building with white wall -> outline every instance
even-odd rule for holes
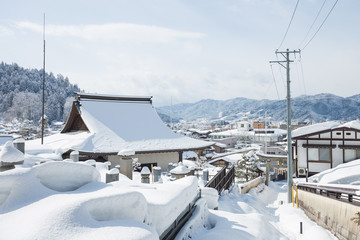
[[[335,121],[316,124],[297,129],[292,132],[292,140],[295,142],[294,147],[294,159],[297,170],[303,173],[306,168],[310,175],[335,167],[340,164],[348,162],[360,158],[360,121],[356,120],[346,123],[342,123]]]
[[[90,158],[100,161],[111,161],[115,165],[118,158],[117,153],[128,148],[134,151],[139,163],[146,165],[162,166],[163,171],[167,169],[168,163],[175,163],[182,160],[183,151],[200,151],[213,145],[214,143],[199,140],[183,136],[175,133],[163,123],[152,105],[151,97],[121,96],[77,93],[69,118],[60,134],[53,136],[49,136],[45,141],[46,145],[61,146],[64,152],[63,157],[66,157],[71,151],[76,150],[80,152],[80,159],[86,160]]]

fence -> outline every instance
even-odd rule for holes
[[[201,197],[201,193],[199,191],[198,193],[194,199],[189,203],[187,208],[184,209],[173,223],[161,234],[159,239],[162,240],[171,240],[175,238],[177,233],[178,233],[185,224],[187,221],[191,216],[196,207],[195,204],[197,200]]]
[[[241,194],[245,194],[251,190],[251,189],[256,187],[260,184],[264,182],[263,176],[262,178],[261,176],[257,178],[252,180],[249,182],[243,184],[240,188],[240,190]]]
[[[227,171],[227,166],[224,166],[208,183],[204,186],[214,188],[218,191],[219,195],[225,189],[229,189],[233,182],[234,182],[235,176],[235,167],[234,165],[228,170]]]
[[[355,205],[360,206],[360,188],[358,187],[342,186],[338,184],[326,184],[306,183],[298,183],[297,185],[298,189],[316,194],[330,198],[331,198],[351,203]]]
[[[360,186],[355,186],[351,187],[337,184],[326,184],[304,183],[300,183],[297,185],[298,191],[298,201],[300,208],[304,211],[307,216],[321,226],[329,230],[337,237],[342,240],[349,239],[353,239],[360,240],[360,226],[355,222],[356,218],[359,213],[360,199]]]

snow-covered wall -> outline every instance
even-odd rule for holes
[[[179,153],[177,152],[164,152],[162,153],[156,153],[140,154],[136,154],[136,156],[134,157],[138,158],[138,162],[141,163],[157,163],[157,166],[160,166],[162,170],[163,171],[167,171],[168,164],[171,163],[177,163],[179,160]]]

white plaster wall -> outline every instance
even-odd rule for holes
[[[307,155],[306,148],[304,148],[301,146],[307,142],[304,140],[299,140],[298,143],[298,150],[297,154],[298,158],[298,168],[307,168]]]
[[[309,140],[309,144],[313,144],[326,145],[330,145],[330,140]]]
[[[327,133],[320,134],[320,137],[323,138],[330,138],[331,137],[331,133],[329,132]]]
[[[337,147],[336,148],[332,150],[333,166],[334,167],[338,166],[338,165],[343,163],[343,150]],[[340,144],[342,144],[342,142],[336,142],[337,145]],[[335,143],[335,142],[333,143],[334,145]]]
[[[330,169],[330,163],[321,163],[313,162],[309,162],[309,172],[320,172],[325,170]]]
[[[345,131],[345,139],[354,139],[355,137],[356,132],[350,131]],[[347,134],[351,133],[350,134],[350,135]]]
[[[342,139],[342,131],[334,131],[333,134],[333,138],[338,139]],[[341,133],[339,135],[336,133]]]
[[[135,157],[138,158],[138,162],[141,163],[156,163],[158,164],[156,165],[161,167],[161,171],[167,171],[168,164],[171,163],[177,163],[179,160],[179,156],[178,152],[166,152],[162,153],[154,153],[140,154],[136,154]]]
[[[120,165],[120,156],[116,155],[109,155],[108,157],[108,161],[112,162],[111,163],[111,168],[113,168],[117,165]]]
[[[166,152],[162,153],[157,153],[137,154],[133,158],[138,158],[138,162],[141,163],[156,163],[158,164],[156,165],[161,167],[161,171],[167,171],[168,164],[171,163],[177,163],[179,159],[179,155],[178,152]],[[113,168],[117,165],[120,165],[120,157],[116,155],[110,155],[107,160],[111,162],[111,168]]]

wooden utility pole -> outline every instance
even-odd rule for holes
[[[291,129],[292,131],[291,124],[291,106],[290,85],[290,62],[294,62],[290,59],[290,53],[296,54],[300,54],[300,50],[295,50],[291,51],[290,52],[288,48],[286,51],[280,51],[276,50],[276,55],[280,54],[286,59],[282,61],[270,61],[270,63],[277,63],[279,64],[287,70],[287,149],[288,147],[287,156],[287,174],[288,196],[288,203],[292,203],[292,177],[293,173],[292,166],[292,144]]]

